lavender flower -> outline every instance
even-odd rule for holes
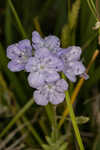
[[[14,72],[23,70],[25,69],[28,73],[29,71],[28,81],[30,86],[37,89],[34,93],[34,99],[37,104],[42,105],[46,105],[50,102],[55,105],[60,103],[64,101],[65,96],[65,92],[68,88],[68,84],[67,83],[64,79],[60,79],[60,77],[59,72],[63,71],[67,78],[73,82],[77,81],[76,80],[76,76],[79,75],[83,77],[88,78],[88,76],[85,72],[85,68],[81,61],[80,62],[81,51],[80,47],[74,46],[64,49],[60,48],[60,41],[58,37],[52,35],[48,36],[43,39],[39,34],[38,32],[34,31],[32,34],[32,46],[31,45],[30,41],[26,39],[19,42],[15,44],[10,45],[7,49],[7,55],[10,60],[11,58],[11,60],[8,64],[8,68],[12,71]],[[34,54],[34,56],[32,56],[32,48],[33,47],[35,49]]]
[[[63,71],[67,77],[67,78],[73,82],[77,81],[76,80],[76,76],[79,75],[81,75],[85,73],[85,69],[86,70],[84,66],[80,60],[81,51],[80,47],[75,46],[71,46],[73,47],[70,47],[66,49],[62,49],[62,50],[58,52],[58,56],[60,57],[64,64],[64,68]]]
[[[12,59],[11,60],[8,64],[8,68],[13,72],[15,72],[20,71],[25,69],[25,66],[30,56],[31,58],[32,54],[32,49],[30,41],[26,39],[27,40],[23,40],[18,43],[10,45],[11,46],[8,46],[7,50],[7,54],[8,58]]]
[[[58,104],[64,101],[65,95],[64,91],[65,92],[68,88],[68,85],[66,81],[63,79],[61,79],[57,81],[52,83],[48,83],[43,86],[39,87],[38,90],[37,89],[34,93],[34,98],[35,102],[39,105],[47,105],[49,101],[50,102],[53,104]]]
[[[35,50],[37,50],[41,48],[46,48],[50,50],[54,53],[57,53],[55,52],[59,51],[60,45],[60,41],[58,37],[52,35],[48,36],[45,38],[44,39],[42,38],[41,37],[37,31],[34,31],[32,34],[32,45]]]
[[[40,48],[42,49],[39,49],[39,54],[38,56],[37,51],[34,57],[29,58],[29,60],[25,67],[26,71],[30,73],[28,77],[28,81],[30,86],[34,88],[38,88],[40,86],[45,85],[43,84],[53,82],[59,79],[60,77],[58,73],[56,72],[61,72],[59,71],[63,70],[63,64],[61,60],[55,56],[50,54],[48,50],[49,49],[44,48]]]

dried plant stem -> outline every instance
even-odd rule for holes
[[[35,17],[33,21],[34,23],[35,29],[39,32],[42,37],[43,35],[43,31],[42,33],[41,28],[39,22],[38,16],[36,17]]]
[[[71,104],[73,104],[74,103],[79,92],[84,82],[84,78],[82,77],[77,84],[75,89],[72,95],[71,100]],[[91,66],[95,60],[96,58],[99,54],[99,50],[96,50],[93,55],[87,68],[86,72],[88,73],[89,70]],[[65,117],[67,116],[69,112],[68,108],[66,108],[62,116],[62,118],[59,123],[58,128],[60,128],[64,122]]]
[[[23,142],[23,141],[27,136],[27,134],[23,134],[23,136],[22,136],[18,139],[10,146],[7,148],[5,149],[8,150],[14,150],[16,147],[17,146]]]
[[[29,108],[29,106],[30,108],[33,103],[34,102],[32,98],[19,112],[18,114],[17,112],[17,114],[8,125],[2,132],[0,135],[0,137],[1,139],[14,124],[15,124],[16,120],[18,120]],[[43,144],[42,140],[40,138],[37,133],[33,131],[31,127],[30,131],[31,129],[33,134],[34,132],[35,134],[37,139],[41,146]]]

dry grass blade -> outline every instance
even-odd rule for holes
[[[27,134],[25,134],[22,136],[17,140],[10,146],[7,148],[5,149],[8,150],[14,150],[18,144],[19,145],[21,142],[22,144],[22,141],[26,138]]]
[[[43,34],[41,30],[41,28],[39,22],[38,16],[36,17],[35,17],[33,21],[34,23],[35,29],[39,32],[42,37],[43,35]]]
[[[25,127],[25,125],[21,125],[21,126],[17,128],[9,134],[6,138],[6,139],[3,140],[2,143],[0,141],[0,149],[4,148],[6,145],[7,144],[9,143],[16,134],[18,132],[23,128]]]
[[[20,127],[18,127],[13,131],[2,141],[0,141],[0,150],[2,150],[4,147],[5,149],[5,147],[12,139],[16,134],[16,133],[20,131],[26,126],[28,125],[26,124],[21,125]],[[31,121],[32,123],[36,122],[37,119],[42,110],[41,108],[37,113],[36,111],[36,115],[35,113],[33,120]]]
[[[16,150],[21,150],[26,146],[24,144],[20,144],[20,145],[13,149]]]

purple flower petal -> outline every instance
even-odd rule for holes
[[[32,56],[32,48],[31,44],[29,40],[25,39],[25,40],[20,41],[18,44],[19,49],[24,53],[26,53],[26,56],[30,56],[28,57]]]
[[[72,70],[68,70],[63,72],[65,73],[65,74],[68,79],[73,82],[76,82],[76,76],[73,72]]]
[[[44,43],[44,41],[41,37],[37,31],[34,31],[32,34],[32,45],[35,50],[36,50],[43,47]]]
[[[60,41],[58,37],[50,35],[51,36],[49,36],[44,39],[44,43],[45,47],[47,47],[50,51],[51,49],[53,53],[54,50],[55,52],[59,49],[60,45]]]
[[[53,104],[58,104],[64,101],[65,95],[65,90],[69,89],[68,88],[68,86],[65,80],[61,79],[62,80],[59,80],[55,82],[50,83],[46,83],[42,86],[37,88],[39,89],[36,91],[35,92],[34,98],[36,103],[40,105],[47,105],[49,101],[50,102]],[[61,91],[59,88],[61,87],[63,87]]]
[[[81,61],[77,61],[73,62],[70,62],[69,65],[72,69],[73,70],[73,74],[78,75],[80,75],[85,72],[86,69],[85,68]]]
[[[77,81],[76,80],[76,75],[80,75],[84,73],[86,69],[85,68],[81,61],[79,61],[80,59],[81,52],[81,48],[77,46],[73,46],[69,47],[65,49],[61,49],[57,54],[59,58],[63,61],[64,66],[63,71],[67,78],[73,82]]]
[[[47,62],[48,60],[47,66],[48,64],[48,68],[54,68],[56,72],[57,70],[58,72],[63,70],[64,66],[63,62],[60,60],[62,59],[60,59],[55,56],[50,56],[49,58],[48,56]]]
[[[37,88],[43,85],[44,85],[44,76],[38,72],[33,72],[35,73],[30,73],[28,77],[28,82],[30,86],[30,87]]]
[[[40,62],[40,60],[35,57],[30,57],[26,65],[25,66],[25,70],[28,72],[36,72],[37,71],[37,67],[39,66],[37,66]]]
[[[41,58],[48,57],[50,55],[51,55],[49,50],[48,49],[44,47],[45,48],[41,48],[36,51],[35,52],[35,57]]]
[[[55,91],[56,92],[52,93],[51,92],[50,99],[49,101],[53,104],[56,105],[64,101],[65,95],[64,93],[59,93]]]
[[[75,61],[80,59],[81,52],[81,48],[77,46],[73,46],[69,47],[65,49],[63,49],[58,52],[59,57],[60,57],[66,62],[71,61]]]
[[[34,100],[36,103],[36,104],[44,106],[48,104],[48,93],[46,93],[44,94],[39,91],[35,91],[34,94]]]
[[[59,51],[60,47],[60,41],[58,37],[50,35],[51,36],[48,36],[45,38],[44,39],[42,38],[41,37],[37,31],[34,31],[32,34],[32,45],[35,50],[39,50],[41,48],[46,48],[51,51],[52,51],[53,54],[55,54]]]
[[[18,72],[19,71],[24,70],[24,64],[20,65],[20,64],[14,61],[10,61],[8,64],[8,69],[12,71],[13,72]]]
[[[59,79],[60,77],[58,73],[56,72],[59,71],[63,68],[60,67],[63,66],[63,65],[60,59],[54,56],[50,55],[47,56],[49,57],[41,57],[41,58],[37,56],[33,57],[31,57],[28,61],[28,62],[25,67],[25,68],[27,72],[31,72],[34,76],[34,79],[30,74],[31,77],[28,78],[30,86],[35,88],[40,85],[41,87],[41,81],[40,83],[41,79],[43,83],[47,82],[51,83],[49,82],[53,82]],[[37,76],[36,78],[35,75]],[[35,82],[36,82],[37,83],[33,83]],[[37,75],[35,74],[37,73]],[[38,83],[37,84],[37,85],[35,84]],[[37,86],[33,86],[35,85]]]
[[[63,79],[59,80],[58,81],[56,84],[56,90],[60,92],[66,91],[68,89],[68,85],[66,81]]]
[[[28,61],[29,57],[33,56],[32,55],[32,48],[29,40],[25,39],[27,40],[23,40],[16,44],[11,44],[13,45],[8,46],[7,51],[7,55],[9,59],[10,57],[11,61],[8,65],[8,68],[13,71],[16,72],[16,71],[20,71],[25,69],[25,66]],[[14,68],[15,65],[15,70]]]
[[[9,46],[8,45],[7,52],[7,57],[11,59],[13,59],[20,54],[20,49],[18,48],[18,44],[13,44]]]
[[[49,83],[52,82],[57,81],[59,78],[60,80],[60,78],[59,74],[55,71],[53,71],[49,72],[51,71],[48,72],[44,74],[45,78],[45,81]]]

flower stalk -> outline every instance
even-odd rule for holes
[[[66,96],[66,101],[68,106],[69,112],[71,119],[72,123],[75,133],[78,144],[80,148],[80,150],[86,150],[84,148],[80,134],[77,124],[74,112],[72,106],[70,102],[70,97],[68,91],[65,92]]]

